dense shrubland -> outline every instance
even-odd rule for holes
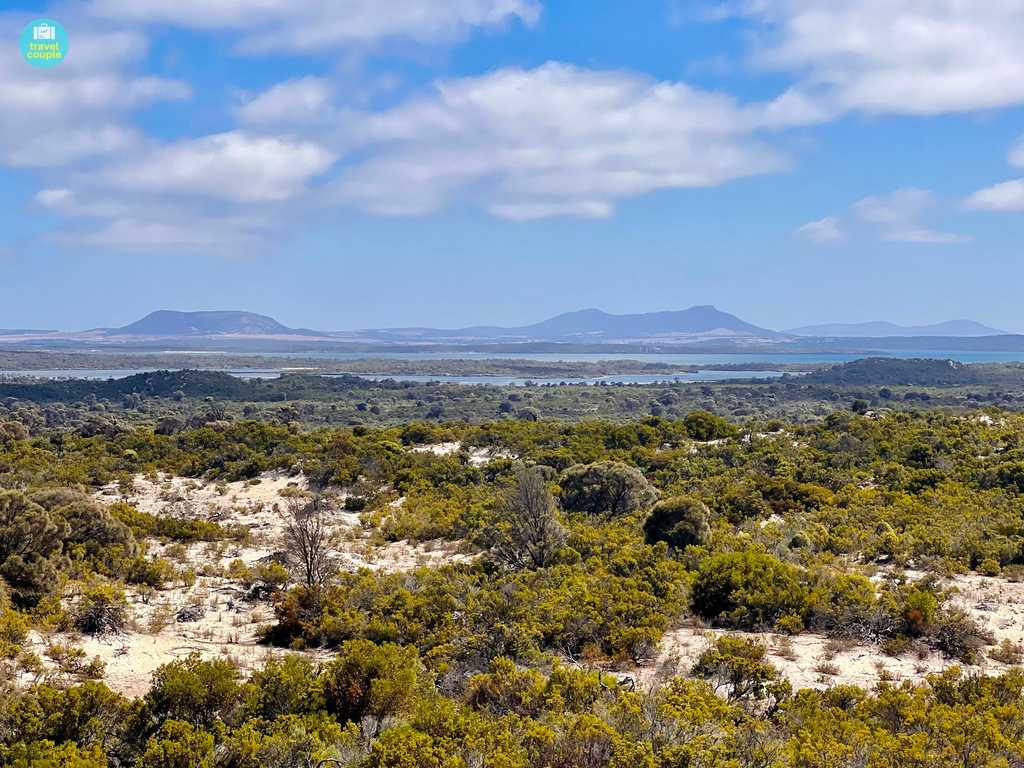
[[[728,630],[811,632],[877,646],[892,654],[927,648],[970,665],[992,641],[952,605],[940,576],[972,570],[1016,578],[1024,569],[1024,417],[994,411],[962,415],[934,412],[876,415],[835,413],[817,423],[729,422],[705,412],[621,423],[502,420],[483,424],[412,422],[393,428],[298,429],[295,425],[229,420],[176,430],[133,429],[103,434],[5,428],[0,445],[0,654],[8,659],[0,700],[0,764],[19,766],[298,766],[330,756],[352,766],[797,766],[1017,765],[1024,746],[1024,677],[977,678],[951,670],[920,687],[884,685],[872,693],[841,686],[822,693],[791,690],[756,643],[726,635],[701,656],[690,677],[669,677],[648,691],[612,676],[650,662],[665,632],[689,620]],[[262,631],[266,642],[300,651],[323,649],[325,661],[286,655],[246,679],[230,661],[179,660],[160,669],[147,696],[128,701],[96,681],[65,687],[50,681],[15,683],[14,676],[32,662],[19,650],[30,627],[55,626],[92,634],[117,633],[126,623],[124,588],[134,584],[156,589],[181,576],[172,564],[146,555],[153,541],[216,541],[240,535],[230,528],[187,517],[146,514],[123,502],[100,505],[90,493],[108,482],[128,488],[134,476],[166,473],[213,481],[255,481],[268,470],[306,475],[316,492],[346,491],[347,502],[382,539],[460,539],[473,560],[398,574],[360,572],[310,578],[276,572],[265,579],[274,600],[274,619]],[[263,577],[239,561],[232,575],[251,582]],[[416,449],[442,443],[453,447],[443,452]]]
[[[184,768],[217,766],[301,768],[331,757],[343,765],[376,768],[467,768],[472,765],[511,768],[673,768],[683,766],[755,768],[918,765],[932,768],[1017,765],[1024,745],[1024,675],[1017,671],[998,678],[973,678],[953,669],[918,687],[882,683],[872,694],[849,686],[794,693],[763,659],[763,651],[744,641],[718,642],[693,669],[696,679],[674,678],[652,691],[631,691],[600,673],[562,664],[523,667],[501,657],[454,688],[430,674],[413,648],[351,640],[329,663],[317,665],[296,657],[271,662],[249,680],[241,680],[229,661],[180,660],[158,670],[148,695],[130,702],[96,681],[64,689],[45,684],[0,691],[1,762],[16,768],[136,765],[148,768]]]

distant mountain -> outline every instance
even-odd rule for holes
[[[588,309],[564,314],[522,329],[542,337],[559,337],[602,336],[609,338],[634,338],[717,333],[727,332],[731,335],[747,335],[761,337],[773,337],[779,335],[772,331],[758,327],[709,305],[703,305],[684,310],[636,314],[614,315],[595,309]]]
[[[151,313],[143,318],[126,326],[107,330],[106,335],[125,336],[190,336],[223,335],[272,336],[290,335],[319,336],[323,334],[305,329],[293,329],[285,326],[268,316],[242,311],[207,311],[187,312],[160,310]]]
[[[457,329],[405,328],[379,329],[357,332],[361,335],[379,340],[408,341],[455,340],[556,341],[592,342],[642,340],[679,341],[720,338],[779,339],[784,335],[754,325],[708,305],[676,311],[615,315],[596,309],[586,309],[562,314],[535,324],[515,327],[480,326]]]
[[[974,321],[960,319],[930,325],[902,326],[889,322],[881,321],[847,324],[838,323],[806,326],[789,330],[784,333],[797,336],[840,338],[934,337],[972,337],[1006,335],[1006,332],[989,327]]]

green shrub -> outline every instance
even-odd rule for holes
[[[688,436],[695,440],[703,442],[728,438],[736,435],[738,431],[736,427],[729,423],[726,419],[706,411],[693,411],[684,418],[683,425]]]
[[[643,525],[646,541],[651,544],[664,541],[672,548],[681,550],[687,547],[704,545],[709,541],[711,532],[708,522],[708,509],[702,502],[691,497],[680,496],[660,501],[654,506],[651,514]]]
[[[741,552],[728,552],[711,555],[701,562],[692,590],[691,599],[693,610],[704,618],[731,626],[747,628],[771,627],[783,616],[789,615],[801,617],[807,612],[809,594],[805,574],[798,568],[783,562],[765,552],[746,550]]]
[[[73,612],[74,625],[78,630],[91,635],[99,635],[121,631],[125,627],[127,620],[127,603],[123,591],[110,584],[94,584],[85,588],[79,597]]]
[[[369,716],[379,720],[408,713],[419,698],[430,690],[429,680],[414,648],[405,648],[389,643],[379,645],[365,640],[354,640],[341,645],[337,656],[324,669],[323,680],[326,709],[342,721],[358,721]]]
[[[241,701],[242,690],[239,684],[239,671],[233,662],[223,659],[204,661],[196,653],[186,658],[171,662],[162,666],[153,674],[151,687],[144,701],[149,716],[160,723],[172,720],[181,720],[198,727],[210,727],[215,721],[228,718]]]
[[[20,492],[0,490],[0,575],[8,584],[12,601],[21,606],[33,606],[55,588],[58,581],[58,560],[68,528],[63,519],[55,516]]]
[[[598,515],[619,516],[628,514],[645,507],[656,499],[657,492],[639,470],[621,462],[604,461],[586,465],[577,465],[569,468],[562,475],[560,481],[560,502],[565,510]]]
[[[715,688],[725,690],[730,701],[745,699],[761,700],[771,692],[785,690],[777,684],[781,675],[766,659],[766,649],[762,644],[746,639],[720,635],[709,649],[703,652],[691,671],[692,676],[712,681]]]
[[[29,626],[28,619],[22,614],[9,607],[5,608],[0,607],[0,658],[15,658],[18,654],[28,638]]]

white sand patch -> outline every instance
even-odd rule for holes
[[[308,484],[304,477],[275,473],[262,474],[257,480],[218,484],[160,474],[155,481],[141,475],[135,475],[130,493],[124,493],[114,484],[106,486],[96,496],[104,502],[126,501],[141,511],[156,515],[194,518],[245,528],[249,534],[244,544],[232,542],[196,543],[185,546],[182,562],[199,570],[216,566],[224,569],[232,560],[239,559],[249,566],[282,550],[286,515],[283,511],[289,496],[308,491]],[[346,493],[340,492],[328,498],[334,537],[332,555],[341,569],[353,571],[363,568],[390,572],[471,560],[473,555],[458,553],[460,542],[430,541],[412,545],[408,540],[379,544],[373,542],[373,530],[365,526],[357,513],[341,509]],[[164,556],[169,550],[180,554],[183,545],[151,541],[149,553],[151,557]],[[390,502],[390,507],[399,508],[406,500],[402,497]]]
[[[471,466],[484,466],[492,461],[499,459],[516,459],[515,454],[509,450],[495,447],[471,447],[467,448],[468,461]],[[457,454],[463,450],[463,444],[458,441],[453,441],[434,444],[414,446],[408,450],[417,453],[430,453],[437,456],[445,456]]]
[[[839,684],[853,684],[870,690],[881,680],[921,682],[926,676],[954,666],[985,674],[1000,674],[1011,668],[987,656],[1004,640],[1016,644],[1024,643],[1024,584],[970,573],[943,580],[942,587],[956,589],[947,602],[948,607],[962,609],[984,629],[992,634],[995,642],[984,649],[985,655],[974,665],[967,665],[936,652],[906,653],[897,657],[886,655],[878,647],[831,641],[827,636],[810,633],[789,637],[768,633],[752,633],[685,627],[667,632],[659,645],[658,655],[653,663],[638,670],[640,681],[650,681],[663,674],[688,674],[703,651],[711,645],[715,637],[727,634],[761,642],[768,650],[768,659],[796,689],[807,688],[821,689]],[[907,572],[903,575],[912,580],[922,577],[921,572]],[[886,577],[881,571],[872,578],[876,581]]]
[[[419,453],[430,453],[437,456],[444,456],[457,453],[461,450],[462,446],[461,442],[455,441],[424,445],[419,445],[409,448],[410,452]]]
[[[790,682],[795,690],[806,688],[824,689],[839,684],[851,684],[870,689],[882,680],[919,682],[929,675],[954,665],[965,666],[931,651],[923,659],[911,653],[897,657],[887,656],[876,647],[839,644],[822,635],[807,633],[791,637],[766,633],[748,633],[714,629],[681,628],[666,633],[659,646],[658,656],[652,665],[638,670],[640,682],[647,682],[662,674],[688,674],[702,653],[712,645],[714,638],[724,635],[746,638],[765,645],[768,651],[766,659]],[[1006,666],[986,661],[982,666],[970,668],[981,671],[998,672]]]
[[[137,589],[126,589],[132,620],[125,632],[96,637],[58,634],[44,636],[37,632],[30,634],[29,649],[41,656],[52,670],[53,664],[46,659],[45,650],[53,642],[81,648],[89,658],[98,657],[107,665],[104,680],[111,688],[129,696],[142,695],[148,690],[153,672],[163,664],[195,653],[206,659],[232,658],[246,674],[261,666],[268,658],[288,651],[258,644],[258,628],[273,621],[273,611],[267,603],[246,600],[244,586],[226,579],[201,577],[191,586],[158,591],[144,598]],[[193,621],[178,621],[179,610],[192,608],[200,615]]]
[[[512,451],[505,449],[493,447],[484,448],[480,447],[474,447],[469,449],[469,463],[473,466],[484,466],[495,460],[501,459],[514,460],[518,458]]]
[[[90,657],[97,656],[107,664],[105,681],[113,688],[130,696],[146,692],[153,670],[174,659],[198,653],[205,658],[232,657],[245,672],[259,667],[268,656],[286,651],[258,645],[259,626],[274,622],[273,610],[269,600],[248,600],[246,586],[223,575],[235,559],[251,567],[281,555],[288,499],[309,489],[304,477],[268,472],[254,481],[216,483],[164,475],[151,478],[137,474],[127,494],[114,484],[104,487],[96,497],[107,504],[122,500],[149,514],[205,520],[242,528],[248,533],[243,541],[196,542],[187,544],[149,540],[147,557],[164,557],[199,575],[194,584],[149,593],[135,588],[126,589],[131,619],[127,632],[101,638],[33,635],[31,647],[40,657],[52,641],[79,647]],[[343,511],[344,491],[328,497],[332,530],[331,556],[339,570],[397,572],[470,560],[476,555],[460,552],[460,542],[430,541],[414,545],[405,540],[381,544],[372,527],[364,525],[358,513]],[[178,621],[178,612],[198,606],[192,621]],[[399,507],[404,498],[391,503]]]
[[[406,540],[392,542],[382,545],[372,545],[368,542],[356,542],[338,551],[343,569],[354,571],[364,568],[375,571],[388,572],[400,572],[412,570],[419,567],[438,567],[444,565],[470,562],[479,555],[459,551],[461,543],[438,539],[413,544]]]
[[[980,626],[993,634],[997,643],[1006,640],[1015,644],[1024,641],[1024,583],[1010,581],[997,577],[987,577],[974,573],[958,576],[944,582],[943,586],[955,588],[956,592],[948,599],[948,604],[965,610]]]
[[[248,531],[253,541],[268,544],[279,539],[283,530],[283,518],[279,509],[290,494],[301,493],[308,490],[308,483],[303,476],[292,476],[279,472],[263,473],[253,480],[218,483],[159,474],[155,480],[141,474],[134,475],[131,490],[125,494],[115,483],[105,486],[96,494],[99,500],[108,502],[125,501],[140,511],[155,515],[199,519],[227,525],[240,525]]]

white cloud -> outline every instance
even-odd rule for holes
[[[348,0],[92,0],[91,12],[104,18],[149,23],[166,23],[189,28],[239,30],[238,47],[243,51],[260,52],[280,50],[315,51],[355,45],[371,45],[390,38],[399,38],[425,43],[443,42],[459,38],[475,27],[492,27],[516,20],[532,25],[538,19],[542,7],[537,0]]]
[[[812,242],[820,244],[833,244],[846,240],[846,234],[839,219],[835,217],[827,217],[822,219],[805,224],[796,230],[797,235]]]
[[[1024,178],[1005,182],[977,191],[966,200],[967,207],[977,210],[983,210],[1001,212],[1024,212]]]
[[[74,196],[73,192],[67,188],[52,188],[42,190],[36,194],[35,198],[37,202],[46,207],[51,208],[58,208],[72,200]]]
[[[283,201],[302,192],[307,181],[327,170],[335,160],[335,154],[312,142],[275,137],[254,136],[239,130],[187,140],[156,148],[98,172],[94,180],[101,184],[123,190],[132,190],[164,195],[172,194],[201,195],[237,202]]]
[[[167,221],[128,217],[113,219],[92,230],[62,232],[57,239],[82,247],[140,251],[181,250],[227,254],[260,247],[268,238],[268,228],[260,222],[241,218],[193,216]]]
[[[1014,167],[1024,169],[1024,137],[1021,137],[1010,150],[1008,161]]]
[[[967,209],[1000,212],[1024,212],[1024,179],[1014,179],[981,189],[966,198],[964,205]],[[1017,168],[1024,168],[1024,136],[1011,147],[1008,157],[1009,164]]]
[[[907,2],[878,0],[736,0],[720,7],[756,22],[757,62],[762,66],[801,74],[801,88],[826,109],[925,115],[1003,107],[1024,102],[1024,0],[914,0]]]
[[[601,201],[580,201],[562,202],[540,202],[513,204],[494,204],[488,209],[493,215],[515,221],[523,221],[555,217],[606,218],[612,215],[613,209],[609,203]]]
[[[230,132],[159,146],[143,146],[128,159],[73,176],[72,185],[44,188],[35,195],[36,204],[67,219],[67,224],[55,238],[83,247],[145,251],[174,249],[223,254],[249,253],[283,237],[287,225],[301,217],[301,212],[288,207],[289,200],[303,196],[308,182],[334,162],[333,154],[311,142]]]
[[[922,219],[937,203],[933,194],[925,189],[905,188],[883,196],[874,196],[862,199],[854,205],[854,211],[862,220],[876,226],[882,239],[886,241],[925,244],[954,244],[968,242],[970,238],[958,234],[934,230],[922,223]]]
[[[145,39],[136,33],[99,31],[84,27],[76,31],[73,54],[58,67],[42,70],[28,66],[19,58],[17,46],[0,46],[0,161],[10,166],[56,168],[88,157],[127,151],[140,141],[139,133],[124,122],[126,112],[157,101],[183,99],[191,95],[188,85],[178,81],[130,74],[130,70],[139,64],[146,51]],[[0,29],[11,29],[10,18],[3,18]]]
[[[276,85],[244,102],[237,111],[239,120],[248,124],[306,124],[323,118],[331,96],[331,87],[324,78],[310,76],[284,82]]]
[[[657,82],[630,73],[591,71],[553,62],[531,70],[505,69],[481,76],[437,82],[432,94],[379,113],[347,112],[339,116],[337,129],[345,135],[348,149],[362,149],[369,157],[345,172],[333,188],[337,199],[382,214],[416,214],[430,212],[459,197],[470,197],[497,215],[515,219],[560,215],[607,216],[617,200],[666,189],[713,187],[735,179],[778,171],[788,166],[786,158],[753,135],[764,123],[761,112],[741,106],[728,96],[692,88],[683,83]]]
[[[171,201],[158,197],[124,195],[107,189],[91,189],[84,196],[66,187],[44,189],[36,194],[35,201],[44,208],[68,217],[72,224],[54,235],[57,240],[82,247],[139,251],[178,250],[232,254],[262,248],[281,227],[283,217],[262,211],[258,214],[246,211],[237,206],[215,207],[196,205],[195,200]]]

